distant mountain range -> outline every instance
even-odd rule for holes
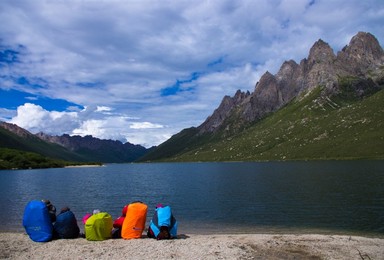
[[[229,161],[262,160],[353,159],[384,159],[384,91],[384,52],[376,38],[370,33],[360,32],[351,39],[350,43],[335,55],[330,46],[320,38],[310,49],[308,58],[303,59],[299,64],[292,60],[284,62],[276,75],[266,72],[257,83],[253,93],[237,91],[233,97],[225,96],[217,109],[199,126],[185,129],[151,151],[139,160],[142,161]]]
[[[119,141],[107,140],[103,140],[89,136],[82,137],[65,135],[59,136],[50,136],[43,133],[33,134],[26,130],[14,124],[10,124],[5,122],[0,122],[0,148],[9,148],[24,151],[33,152],[51,158],[59,159],[68,161],[87,162],[117,163],[132,162],[143,156],[149,149],[139,145],[134,145],[128,142],[124,144]]]

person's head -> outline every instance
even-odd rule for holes
[[[48,208],[48,210],[55,213],[56,211],[56,210],[55,206],[51,204],[50,200],[44,199],[41,201],[45,203],[47,208]]]
[[[63,207],[60,212],[60,213],[64,213],[65,212],[70,211],[70,208],[66,206],[67,207]]]
[[[99,209],[94,209],[93,212],[93,214],[97,214],[101,212]]]
[[[163,206],[163,204],[159,203],[156,205],[156,210],[158,208],[162,208]]]

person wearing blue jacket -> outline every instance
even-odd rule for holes
[[[156,240],[166,239],[177,238],[177,231],[178,223],[174,217],[171,210],[170,206],[163,206],[162,204],[158,204],[155,211],[154,215],[150,223],[147,234],[148,237],[158,239]]]
[[[59,214],[56,218],[56,221],[53,226],[54,232],[54,238],[59,239],[68,239],[75,238],[79,237],[80,232],[75,215],[73,213],[68,207],[64,207]]]
[[[54,215],[53,209],[55,209],[53,205],[45,201],[37,200],[31,200],[26,206],[24,211],[23,220],[23,225],[27,234],[33,241],[38,242],[47,242],[52,240],[53,232],[53,227],[52,223],[56,218],[55,213]],[[52,206],[48,207],[48,203]]]

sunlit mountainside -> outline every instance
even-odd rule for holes
[[[294,61],[285,61],[276,75],[266,72],[257,84],[253,93],[238,91],[234,97],[224,97],[222,103],[203,124],[195,128],[185,129],[143,157],[141,161],[238,161],[279,160],[366,159],[384,159],[383,125],[384,117],[384,51],[375,37],[368,33],[359,32],[336,56],[329,45],[321,40],[317,41],[310,50],[308,58],[304,59],[298,64]]]

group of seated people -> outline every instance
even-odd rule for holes
[[[98,241],[113,238],[133,239],[142,237],[145,227],[148,207],[144,202],[137,201],[124,206],[122,211],[122,215],[113,221],[112,217],[109,213],[98,210],[93,210],[92,214],[88,213],[82,219],[84,226],[84,234],[81,234],[76,218],[72,211],[67,207],[62,208],[59,214],[56,217],[56,207],[48,200],[33,200],[27,204],[24,212],[23,221],[23,225],[27,233],[32,240],[38,242],[46,242],[55,239],[65,239],[83,237],[91,241]],[[147,237],[158,239],[167,239],[176,238],[178,224],[173,215],[170,207],[157,204],[154,215],[149,224],[147,232]]]

